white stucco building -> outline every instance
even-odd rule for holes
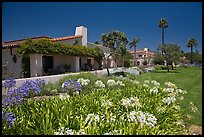
[[[9,72],[13,72],[13,77],[17,78],[21,78],[26,76],[25,75],[21,73],[26,73],[30,74],[26,77],[31,77],[42,76],[44,71],[45,73],[49,72],[55,74],[56,69],[57,71],[64,69],[62,66],[67,65],[71,65],[70,71],[73,72],[78,72],[82,69],[85,64],[90,64],[94,70],[100,69],[99,68],[99,64],[91,57],[83,57],[66,55],[46,54],[40,54],[32,53],[27,57],[27,61],[29,64],[26,68],[26,70],[22,70],[22,55],[18,56],[16,56],[17,54],[18,44],[25,41],[25,39],[20,39],[22,40],[18,40],[3,42],[2,45],[2,67],[7,65]],[[101,47],[105,55],[109,53],[109,49],[101,45],[88,42],[87,39],[87,28],[83,26],[78,26],[80,27],[76,27],[74,36],[69,36],[57,38],[53,38],[46,36],[34,37],[30,39],[34,40],[38,40],[43,38],[47,38],[49,39],[53,42],[57,42],[71,45],[72,47],[75,43],[80,45],[85,46],[92,48],[96,48],[97,46]],[[109,67],[114,67],[114,62],[110,56]]]

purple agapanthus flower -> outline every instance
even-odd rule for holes
[[[72,92],[77,91],[81,91],[81,84],[80,83],[76,81],[69,80],[67,81],[62,84],[62,88],[64,92],[71,91]]]
[[[8,126],[11,127],[13,123],[14,121],[15,123],[15,118],[14,114],[13,114],[10,112],[7,113],[2,110],[2,125],[5,126],[5,122],[8,122]]]
[[[10,78],[5,79],[4,86],[5,88],[9,89],[16,86],[16,80],[14,78],[10,77]]]

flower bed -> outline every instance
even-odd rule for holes
[[[183,112],[180,108],[179,100],[183,99],[182,95],[188,93],[184,90],[179,88],[174,84],[170,82],[167,82],[163,85],[153,79],[152,81],[146,80],[141,83],[135,80],[98,77],[90,74],[67,77],[59,81],[60,86],[57,90],[57,93],[61,92],[61,94],[51,98],[33,99],[32,97],[38,95],[46,89],[45,81],[38,80],[35,82],[28,82],[27,86],[15,88],[15,80],[10,79],[5,82],[5,86],[10,91],[9,97],[17,101],[13,101],[6,98],[5,104],[6,106],[2,111],[2,134],[28,134],[41,135],[39,134],[60,135],[84,134],[93,135],[133,135],[163,135],[170,134],[174,135],[181,134],[188,134],[183,120],[184,120]]]

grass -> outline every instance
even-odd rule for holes
[[[202,125],[202,67],[190,67],[190,66],[186,68],[177,68],[174,70],[170,70],[169,74],[168,72],[167,74],[167,70],[158,70],[154,72],[148,73],[144,73],[136,77],[136,80],[141,81],[139,82],[146,80],[155,80],[159,82],[163,85],[166,81],[169,81],[177,85],[177,87],[181,89],[185,89],[188,93],[184,95],[184,100],[181,101],[181,109],[186,113],[184,114],[192,116],[192,119],[188,120],[187,123],[188,126],[193,125],[203,126]],[[198,111],[194,113],[191,110],[189,107],[189,102],[191,101],[197,107]]]

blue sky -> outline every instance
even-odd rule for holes
[[[134,37],[142,39],[137,45],[137,49],[142,49],[146,47],[154,51],[161,42],[161,30],[158,26],[160,18],[164,18],[168,20],[169,27],[165,31],[165,43],[176,43],[186,52],[190,52],[190,49],[184,46],[190,37],[194,37],[198,41],[199,45],[194,50],[198,49],[201,54],[202,50],[202,2],[58,2],[2,2],[2,42],[20,39],[27,37],[43,36],[44,35],[56,38],[57,37],[69,36],[75,34],[75,28],[82,25],[88,28],[88,42],[93,42],[98,41],[101,43],[100,37],[102,33],[107,33],[108,30],[118,30],[120,31],[125,32],[130,42]]]

